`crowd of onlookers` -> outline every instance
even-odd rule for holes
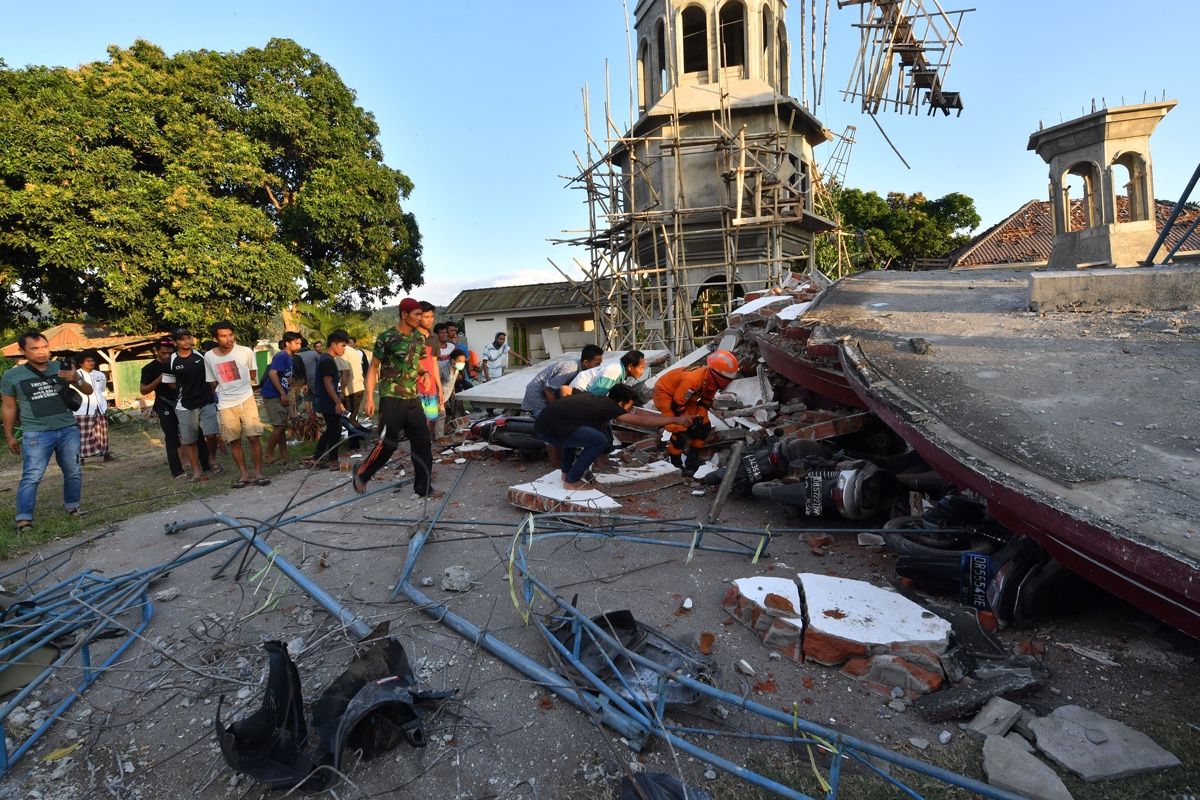
[[[170,475],[200,483],[224,472],[218,454],[227,450],[236,471],[231,486],[270,485],[263,466],[289,463],[289,433],[317,440],[306,467],[341,469],[340,448],[349,447],[354,490],[360,492],[391,457],[402,438],[409,441],[416,497],[438,496],[432,485],[432,441],[446,435],[448,423],[468,411],[458,396],[477,383],[502,377],[511,352],[502,331],[478,354],[460,341],[456,323],[436,323],[434,305],[406,297],[399,305],[399,322],[377,335],[369,356],[345,330],[336,330],[311,345],[299,332],[285,331],[263,374],[259,375],[254,350],[237,342],[234,326],[225,320],[211,326],[211,346],[200,346],[190,329],[181,326],[155,345],[153,359],[141,369],[140,393],[153,397],[153,411],[161,427]],[[686,472],[694,471],[709,431],[708,410],[715,395],[739,373],[735,356],[719,349],[698,365],[674,369],[660,376],[652,397],[658,414],[635,412],[636,385],[647,369],[644,354],[634,349],[605,364],[600,347],[587,345],[578,360],[553,360],[526,385],[523,404],[568,489],[582,488],[591,465],[612,447],[611,421],[668,429],[667,455]],[[9,448],[22,456],[22,474],[17,491],[16,520],[18,530],[32,526],[37,489],[52,456],[64,473],[64,508],[80,514],[83,460],[89,457],[115,458],[109,448],[104,374],[96,369],[96,353],[83,352],[78,365],[52,360],[47,338],[31,330],[17,339],[25,362],[6,371],[0,379],[4,431]],[[369,421],[378,410],[378,437],[365,455]],[[261,439],[271,427],[264,450]]]
[[[343,443],[358,459],[367,434],[362,417],[371,413],[365,400],[372,356],[344,331],[333,331],[322,341],[310,342],[297,331],[285,331],[261,376],[252,349],[238,343],[233,325],[223,321],[210,327],[211,339],[200,344],[189,328],[179,327],[156,345],[140,376],[140,394],[152,399],[152,410],[161,428],[168,470],[174,478],[205,482],[224,472],[218,457],[227,452],[236,471],[231,486],[269,485],[263,466],[289,463],[289,440],[317,440],[312,457],[304,460],[304,466],[337,468]],[[10,450],[22,456],[22,473],[17,492],[16,524],[19,530],[32,526],[37,489],[52,457],[64,474],[64,504],[69,514],[80,514],[83,461],[88,458],[116,459],[110,448],[105,374],[97,368],[98,354],[86,350],[76,360],[52,358],[48,340],[38,331],[27,331],[17,339],[23,362],[5,372],[0,384],[6,442]],[[476,383],[503,375],[510,352],[502,332],[479,354],[460,343],[457,324],[433,324],[434,306],[422,303],[420,403],[430,437],[443,436],[446,419],[464,412],[455,395]]]

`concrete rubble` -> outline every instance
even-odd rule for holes
[[[1143,733],[1077,705],[1065,705],[1057,708],[1048,715],[1031,721],[1029,726],[1036,736],[1038,749],[1058,765],[1075,773],[1088,782],[1126,777],[1180,766],[1180,760]]]
[[[1072,795],[1054,770],[1017,744],[1001,736],[988,735],[983,744],[983,767],[989,783],[994,786],[1036,800],[1072,800]]]
[[[965,728],[967,732],[985,739],[989,737],[1003,737],[1009,732],[1020,717],[1022,712],[1021,706],[1001,697],[992,697]]]
[[[896,691],[914,697],[939,689],[944,680],[938,657],[949,646],[950,624],[898,594],[864,582],[800,572],[795,580],[775,577],[739,578],[731,583],[722,600],[723,609],[756,632],[770,651],[799,662],[808,661],[830,666],[842,666],[842,672],[887,697]]]

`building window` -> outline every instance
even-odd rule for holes
[[[708,72],[708,40],[707,17],[703,8],[699,6],[690,6],[683,10],[681,17],[682,28],[683,60],[683,73]]]
[[[722,6],[719,12],[719,34],[720,62],[722,67],[744,67],[746,63],[746,8],[740,0],[731,0]]]
[[[1121,196],[1125,197],[1126,214],[1122,214],[1119,206],[1115,209],[1114,218],[1116,222],[1130,222],[1151,219],[1150,206],[1147,189],[1147,173],[1145,160],[1139,153],[1127,152],[1119,155],[1113,162],[1111,173],[1113,187],[1114,201]]]
[[[788,94],[789,74],[789,59],[787,33],[785,23],[781,19],[778,24],[777,47],[777,61],[778,89],[781,94]]]
[[[665,28],[663,20],[659,19],[656,25],[655,40],[655,56],[654,61],[657,72],[657,96],[661,96],[669,90],[669,76],[667,58],[668,53],[665,44]]]
[[[772,10],[767,4],[762,7],[762,34],[761,38],[762,46],[761,60],[762,78],[773,86],[776,86],[776,73],[774,60],[772,56],[772,45],[774,41],[775,22]]]
[[[1066,170],[1062,178],[1065,230],[1074,231],[1101,225],[1100,215],[1101,209],[1098,201],[1099,171],[1095,164],[1088,162],[1079,162]]]
[[[648,94],[647,73],[647,45],[644,39],[639,43],[637,61],[636,86],[638,106],[640,112],[645,112],[649,103]]]

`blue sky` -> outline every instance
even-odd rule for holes
[[[443,304],[462,288],[560,279],[546,258],[565,268],[586,254],[545,241],[586,225],[583,194],[564,186],[584,145],[581,89],[589,86],[594,132],[602,131],[606,60],[615,120],[629,123],[625,9],[619,0],[461,0],[457,2],[311,2],[263,3],[15,2],[5,1],[0,29],[0,55],[10,67],[39,64],[72,66],[106,58],[106,46],[146,38],[171,53],[191,49],[240,50],[279,37],[292,38],[330,63],[379,121],[386,161],[410,175],[416,187],[407,207],[417,215],[425,240],[426,286],[414,293]],[[1200,18],[1196,0],[979,0],[966,18],[946,89],[962,91],[966,111],[958,118],[880,114],[879,121],[912,167],[906,170],[858,107],[841,100],[857,47],[856,10],[832,8],[824,103],[814,110],[830,129],[859,128],[847,184],[875,191],[922,191],[930,198],[958,190],[974,197],[986,228],[1029,200],[1046,196],[1046,165],[1025,147],[1030,132],[1091,110],[1092,100],[1112,106],[1162,96],[1180,101],[1152,139],[1156,196],[1175,201],[1200,158],[1193,142],[1200,127],[1200,90],[1186,45]],[[794,52],[798,52],[799,0],[793,0],[787,14]],[[801,63],[793,57],[792,86],[797,95]]]

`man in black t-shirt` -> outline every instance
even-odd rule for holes
[[[207,478],[200,461],[198,451],[207,448],[213,474],[218,474],[224,470],[215,463],[218,432],[217,409],[212,389],[207,380],[204,357],[193,350],[195,339],[187,328],[176,328],[171,335],[177,352],[170,359],[168,368],[176,380],[178,396],[175,406],[182,452],[192,468],[192,480],[199,481]]]
[[[595,460],[612,447],[612,436],[609,424],[614,420],[641,427],[659,428],[675,424],[689,426],[695,417],[676,417],[633,411],[636,395],[632,388],[624,384],[617,384],[610,389],[607,396],[579,393],[565,397],[550,405],[538,416],[534,426],[535,432],[547,443],[562,448],[561,468],[564,487],[571,490],[584,488],[583,475]]]
[[[176,411],[178,399],[178,389],[175,376],[169,369],[171,357],[175,352],[175,343],[170,339],[163,339],[156,344],[153,360],[144,366],[141,371],[140,392],[144,395],[154,393],[153,409],[163,433],[167,459],[171,475],[177,479],[186,475],[180,459],[180,437]],[[209,470],[208,448],[199,448],[200,469],[205,472]]]

